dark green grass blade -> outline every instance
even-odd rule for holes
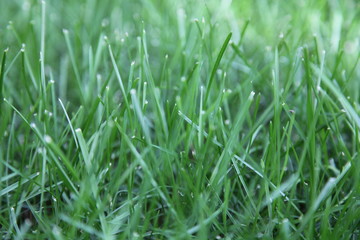
[[[6,58],[8,50],[7,48],[6,50],[4,50],[1,64],[0,75],[0,102],[2,102],[4,97],[3,92],[4,84],[5,68],[6,62]]]

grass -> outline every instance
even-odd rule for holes
[[[302,239],[360,239],[360,129],[359,4],[355,0],[277,1],[175,1],[145,0],[123,1],[104,0],[70,1],[5,0],[0,2],[0,97],[0,234],[5,239]]]

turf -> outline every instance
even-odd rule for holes
[[[0,235],[5,239],[352,239],[360,239],[360,95],[360,37],[360,6],[357,0],[242,1],[138,0],[127,1],[103,0],[70,1],[2,0],[0,4],[0,177]]]

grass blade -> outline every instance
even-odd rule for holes
[[[214,80],[216,72],[219,66],[221,60],[230,41],[232,34],[233,33],[229,33],[222,46],[216,60],[211,72],[210,77],[207,83],[206,88],[206,92],[204,100],[204,105],[205,107],[210,93],[212,84]]]

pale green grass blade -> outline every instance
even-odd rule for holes
[[[66,110],[61,100],[62,99],[58,99],[61,107],[63,110],[67,120],[73,136],[77,149],[79,146],[78,141],[76,137],[76,133],[75,133],[72,123]]]

